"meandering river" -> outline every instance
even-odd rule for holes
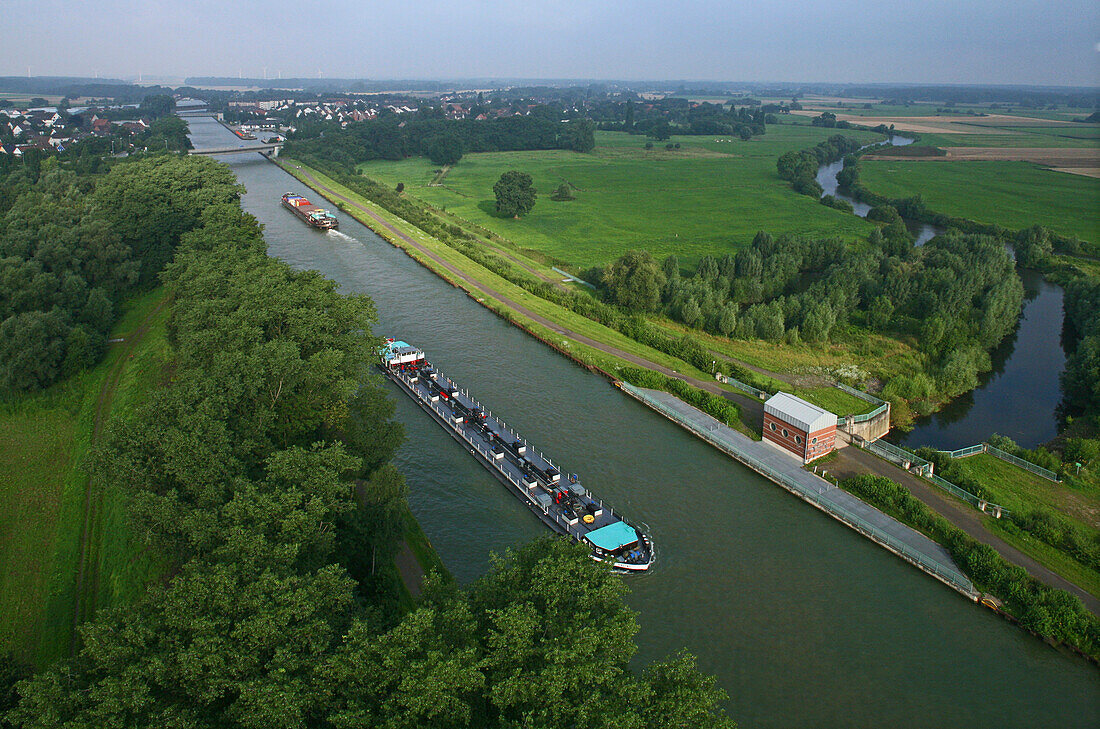
[[[1041,274],[1032,270],[1020,270],[1025,292],[1025,300],[1019,327],[991,353],[992,371],[982,374],[978,388],[952,401],[935,414],[918,419],[910,432],[896,435],[896,442],[915,448],[927,445],[946,450],[953,450],[976,444],[996,433],[1010,437],[1022,446],[1031,448],[1050,440],[1057,434],[1058,420],[1057,409],[1063,398],[1059,381],[1066,359],[1061,339],[1063,325],[1063,289],[1044,280]],[[837,176],[844,164],[842,160],[818,168],[817,180],[825,192],[852,203],[855,214],[865,218],[871,207],[838,191]],[[927,224],[908,222],[917,245],[921,245],[943,231]],[[895,136],[889,141],[896,146],[911,144],[913,139]]]
[[[567,470],[582,473],[585,483],[624,513],[648,524],[658,544],[659,560],[651,574],[629,577],[629,604],[640,613],[639,658],[648,661],[687,647],[730,695],[729,710],[742,727],[1036,727],[1092,727],[1100,724],[1100,671],[1081,660],[1061,653],[996,617],[716,451],[500,319],[341,212],[341,233],[314,232],[280,206],[278,197],[285,191],[310,191],[255,153],[224,158],[247,189],[243,207],[263,223],[270,253],[297,268],[318,270],[348,291],[369,294],[379,308],[378,334],[398,336],[423,347],[432,360]],[[392,388],[398,416],[408,435],[397,459],[410,484],[412,509],[448,568],[465,584],[485,571],[490,555],[548,533],[538,520],[408,398]],[[228,131],[209,119],[189,119],[197,148],[236,143]]]

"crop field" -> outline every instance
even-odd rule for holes
[[[98,609],[131,600],[162,568],[156,557],[140,549],[127,525],[122,494],[94,488],[85,470],[96,422],[134,406],[162,372],[167,353],[165,330],[167,309],[157,310],[165,292],[159,289],[133,302],[115,327],[112,336],[128,337],[143,322],[150,324],[147,334],[131,348],[116,344],[101,365],[39,393],[13,398],[0,404],[0,652],[11,651],[30,664],[41,665],[68,655],[78,601],[81,621]],[[83,584],[77,585],[81,561],[86,564]]]
[[[645,151],[646,137],[607,132],[597,133],[597,146],[592,154],[552,151],[470,154],[446,173],[440,185],[430,185],[438,170],[425,158],[365,162],[358,167],[367,176],[392,185],[405,182],[407,192],[531,250],[579,269],[607,263],[629,249],[646,248],[659,258],[675,252],[688,267],[707,254],[719,256],[749,244],[757,231],[839,237],[852,240],[869,235],[871,224],[796,194],[776,173],[775,160],[783,152],[811,147],[837,131],[801,125],[769,125],[766,136],[748,142],[720,137],[675,137],[679,150],[666,151],[662,142]],[[496,217],[492,187],[502,173],[513,168],[531,174],[540,197],[533,211],[521,220]],[[575,200],[555,202],[549,196],[562,182],[572,185]],[[872,141],[879,135],[847,131],[863,140]]]
[[[1100,241],[1100,180],[1089,177],[1044,169],[1032,163],[1013,161],[929,161],[867,160],[860,164],[860,180],[869,190],[893,198],[908,197],[920,194],[929,208],[937,212],[1017,229],[1039,224],[1061,233],[1093,242]]]

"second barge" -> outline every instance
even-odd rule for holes
[[[563,477],[559,469],[450,380],[432,367],[421,350],[402,341],[387,339],[380,351],[380,363],[386,375],[408,394],[524,503],[552,530],[587,545],[594,560],[611,563],[617,570],[636,572],[647,570],[655,560],[654,546],[649,536],[632,525],[586,490],[574,473]]]

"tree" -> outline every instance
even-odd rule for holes
[[[576,199],[572,192],[572,186],[568,183],[562,182],[551,196],[551,199],[557,201],[568,201]]]
[[[496,209],[498,214],[510,217],[518,218],[530,212],[536,201],[536,189],[532,186],[533,180],[529,174],[513,170],[503,173],[493,188],[496,200]]]
[[[150,117],[154,119],[159,119],[172,113],[175,107],[175,102],[171,95],[164,94],[152,94],[143,98],[139,107],[139,113],[144,117]]]
[[[646,135],[653,137],[659,141],[664,141],[669,139],[672,134],[672,128],[668,121],[662,120],[649,129]]]
[[[604,282],[615,302],[630,310],[643,312],[656,310],[660,302],[661,291],[666,279],[661,267],[647,250],[634,250],[626,253],[610,265],[604,272]]]
[[[432,163],[441,166],[455,165],[463,156],[463,148],[461,140],[454,134],[442,134],[427,140],[427,154]]]

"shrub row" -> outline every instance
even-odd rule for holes
[[[842,487],[927,535],[947,548],[955,561],[979,589],[992,593],[1003,601],[1007,612],[1019,620],[1021,626],[1043,637],[1072,646],[1095,658],[1100,658],[1100,619],[1085,609],[1079,599],[1067,592],[1050,587],[1034,579],[1022,568],[1009,564],[992,548],[977,541],[933,512],[904,488],[887,478],[862,474],[841,482]]]

